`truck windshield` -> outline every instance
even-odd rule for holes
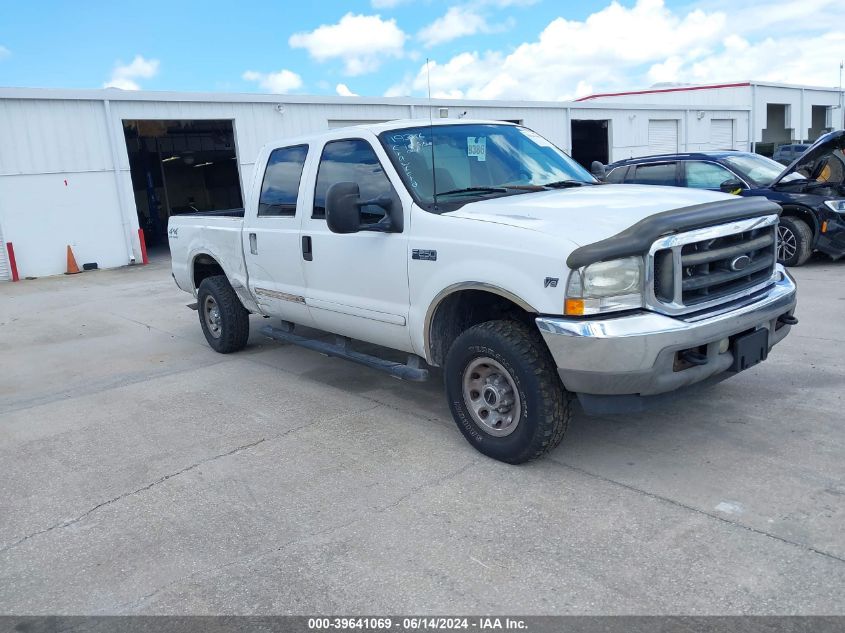
[[[424,126],[387,131],[380,135],[380,139],[408,189],[423,206],[432,208],[436,183],[437,201],[444,204],[466,202],[470,199],[485,198],[539,190],[548,187],[565,187],[597,184],[596,180],[583,168],[550,142],[531,130],[519,126],[488,124],[424,125]]]

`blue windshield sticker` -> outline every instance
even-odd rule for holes
[[[480,162],[486,161],[486,137],[467,137],[467,157],[475,157]]]

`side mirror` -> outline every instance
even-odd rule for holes
[[[360,207],[359,203],[360,193],[358,185],[353,182],[339,182],[330,186],[327,192],[325,205],[327,227],[333,232],[343,234],[360,232]]]
[[[355,182],[339,182],[330,186],[326,194],[326,219],[328,228],[333,232],[342,234],[355,233],[361,231],[388,232],[402,232],[403,226],[401,210],[396,218],[393,217],[394,200],[388,196],[384,196],[370,200],[360,201],[360,188]],[[361,224],[361,207],[376,206],[384,209],[385,215],[378,222]]]
[[[721,183],[719,188],[722,192],[726,193],[737,194],[746,188],[745,184],[741,181],[735,178],[724,181]]]
[[[590,171],[594,177],[598,180],[602,182],[606,182],[606,166],[601,162],[596,160],[591,163]]]

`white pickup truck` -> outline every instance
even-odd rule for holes
[[[499,122],[410,120],[342,129],[267,144],[258,156],[243,211],[171,217],[168,228],[173,274],[178,287],[196,296],[200,324],[210,347],[221,353],[237,352],[247,344],[250,313],[282,320],[263,329],[268,336],[378,368],[403,379],[424,380],[429,366],[442,367],[448,404],[459,429],[477,450],[497,459],[516,464],[540,456],[560,443],[570,417],[575,393],[586,412],[605,413],[638,409],[647,398],[704,381],[714,382],[762,361],[795,322],[796,285],[776,260],[776,228],[780,208],[770,201],[681,188],[601,184],[549,141],[524,127]],[[335,343],[294,330],[295,324],[336,334]],[[381,356],[355,349],[356,339],[388,349]]]

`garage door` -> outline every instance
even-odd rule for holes
[[[648,141],[649,149],[651,154],[659,154],[676,153],[678,150],[678,124],[677,120],[649,120],[648,137]]]
[[[3,237],[2,226],[0,226],[0,281],[6,281],[10,279],[10,272],[8,264],[6,244]]]
[[[729,119],[712,119],[711,124],[710,143],[713,148],[723,150],[734,149],[733,126],[733,120]]]

